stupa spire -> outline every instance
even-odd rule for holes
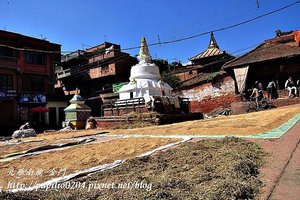
[[[141,39],[141,43],[138,59],[139,59],[139,63],[151,63],[151,58],[147,43],[145,37],[142,37]]]
[[[219,49],[219,47],[214,36],[213,32],[211,32],[210,38],[210,42],[208,48],[215,48]]]

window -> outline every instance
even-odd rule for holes
[[[4,74],[0,74],[0,89],[13,89],[13,75]]]
[[[44,65],[48,64],[46,62],[46,58],[47,58],[45,54],[33,52],[25,52],[25,62],[28,64]]]
[[[13,49],[6,47],[4,47],[0,46],[0,56],[9,57],[14,57],[13,53]]]
[[[102,71],[102,74],[104,72],[105,73],[109,71],[109,67],[110,66],[106,65],[101,67]]]
[[[43,78],[29,77],[23,77],[23,90],[26,91],[36,92],[40,92],[44,91],[45,87],[45,84]]]

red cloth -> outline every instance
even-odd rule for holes
[[[32,112],[41,112],[39,113],[45,112],[49,112],[49,108],[45,107],[35,107],[29,110]]]
[[[299,44],[300,42],[300,30],[296,31],[293,32],[293,33],[295,41]]]

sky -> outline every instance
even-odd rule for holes
[[[139,46],[141,37],[145,36],[148,44],[172,40],[199,34],[235,24],[272,11],[298,1],[292,0],[190,0],[72,0],[0,0],[0,29],[40,38],[45,38],[51,42],[61,44],[63,51],[73,51],[98,45],[105,41],[120,44],[122,49]],[[300,2],[293,6],[281,11],[237,27],[214,33],[220,48],[234,55],[240,55],[250,50],[267,39],[275,37],[275,30],[287,31],[300,29]],[[210,36],[206,34],[189,40],[163,45],[151,46],[149,51],[154,59],[165,59],[170,62],[177,61],[187,63],[188,59],[203,51],[207,48]],[[137,48],[126,52],[134,56],[139,53]]]

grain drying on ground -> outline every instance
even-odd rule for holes
[[[265,154],[261,148],[255,143],[240,139],[234,138],[226,138],[219,140],[201,140],[197,142],[188,142],[163,152],[160,152],[154,155],[141,158],[130,159],[123,164],[110,170],[74,180],[89,185],[99,183],[116,183],[143,182],[147,184],[151,184],[151,190],[141,189],[101,189],[93,188],[88,191],[87,189],[51,191],[46,192],[42,190],[31,192],[22,192],[13,194],[3,193],[2,198],[44,199],[256,199],[263,185],[259,178],[259,169],[263,163],[263,158]]]
[[[85,144],[62,150],[45,153],[36,156],[24,157],[14,160],[0,163],[0,171],[1,177],[0,182],[0,186],[5,189],[9,181],[15,181],[25,183],[35,182],[39,183],[56,177],[62,174],[66,169],[66,175],[84,169],[89,168],[108,163],[114,162],[115,160],[119,160],[131,158],[164,145],[174,142],[180,141],[180,139],[143,138],[127,138],[123,139],[119,139],[100,143]],[[18,174],[13,175],[9,172],[14,171],[16,174],[20,169],[31,170],[35,172],[41,169],[45,173],[41,176],[16,175]],[[56,171],[63,171],[60,173],[53,174],[53,168]]]
[[[172,135],[229,135],[233,134],[242,135],[249,135],[266,132],[278,127],[287,121],[300,112],[300,106],[292,108],[281,108],[257,112],[245,114],[238,115],[226,116],[215,118],[203,120],[188,121],[184,122],[165,125],[163,125],[156,127],[149,127],[130,129],[124,130],[120,129],[116,130],[108,130],[109,134],[145,134]]]

